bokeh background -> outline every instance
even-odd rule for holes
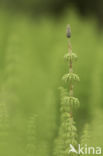
[[[66,37],[66,25],[70,23],[72,31],[72,37],[71,39],[73,51],[78,55],[78,60],[74,67],[74,71],[79,75],[81,80],[80,83],[75,85],[75,96],[79,98],[81,104],[79,109],[76,113],[75,117],[79,138],[85,124],[88,123],[90,131],[90,141],[93,146],[103,146],[103,85],[103,31],[102,33],[103,25],[103,0],[85,0],[87,1],[79,0],[5,0],[0,0],[0,156],[53,156],[54,141],[57,136],[60,123],[60,95],[58,87],[62,85],[62,81],[61,79],[62,75],[68,71],[67,65],[64,61],[64,55],[68,49],[68,41]]]

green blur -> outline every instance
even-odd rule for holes
[[[103,127],[102,123],[103,119],[103,95],[102,97],[103,86],[102,82],[103,78],[103,53],[102,55],[103,47],[103,34],[98,31],[95,19],[91,18],[87,19],[80,18],[78,14],[73,11],[67,12],[58,19],[53,19],[53,17],[42,17],[38,19],[22,13],[18,13],[6,10],[1,10],[0,13],[0,156],[33,156],[31,155],[40,156],[53,156],[53,151],[54,141],[57,135],[60,122],[60,114],[59,110],[60,102],[60,97],[58,87],[63,84],[61,77],[68,70],[63,58],[68,49],[68,40],[65,33],[67,23],[71,24],[72,34],[71,41],[73,50],[78,56],[78,60],[74,67],[75,72],[80,76],[80,83],[75,85],[75,96],[79,98],[80,102],[80,107],[75,116],[75,120],[77,121],[78,133],[81,133],[85,122],[90,124],[91,137],[90,144],[101,146],[103,145],[102,137],[103,139]],[[35,119],[33,130],[29,131],[29,120],[33,115]],[[29,145],[34,147],[28,150]]]

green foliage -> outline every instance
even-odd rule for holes
[[[65,96],[63,100],[64,100],[64,105],[70,107],[70,106],[74,107],[74,108],[79,106],[80,103],[79,102],[78,98],[73,97],[69,96],[71,97],[67,96]]]
[[[87,144],[89,143],[90,136],[89,135],[89,125],[87,124],[85,124],[83,131],[83,133],[81,137],[81,141],[80,142],[82,147],[86,146],[84,145]],[[89,145],[88,144],[88,146],[89,146]]]
[[[64,58],[68,61],[73,60],[71,61],[76,61],[77,59],[77,55],[74,53],[70,54],[68,53],[66,54],[65,54]]]
[[[36,115],[32,115],[29,120],[27,126],[28,124],[27,131],[27,151],[26,149],[27,153],[27,156],[32,156],[36,154],[36,147],[37,149],[36,145],[37,147],[36,142],[36,136],[37,138],[36,133],[36,122],[37,118],[36,120]]]
[[[87,124],[85,124],[84,127],[81,138],[80,143],[81,147],[85,147],[85,145],[88,145],[88,148],[90,146],[90,142],[89,129],[89,125]],[[85,155],[88,156],[88,154]],[[82,154],[81,153],[81,155],[82,155]]]
[[[63,79],[65,82],[70,81],[80,81],[79,76],[77,74],[73,73],[67,73],[69,74],[65,74],[63,77]]]
[[[71,92],[73,95],[73,80],[75,81],[79,81],[79,76],[74,73],[70,71],[74,70],[72,68],[73,58],[75,61],[76,55],[74,54],[72,54],[72,50],[70,44],[69,45],[69,55],[64,56],[66,57],[66,58],[69,62],[69,73],[63,76],[63,79],[66,83],[69,79],[70,85],[70,90],[69,88],[70,95],[66,92],[69,92],[63,88],[61,88],[61,109],[60,107],[61,115],[61,121],[60,125],[59,132],[58,136],[55,142],[55,146],[56,146],[54,149],[54,156],[60,156],[58,155],[64,156],[68,156],[68,155],[72,156],[73,155],[77,155],[74,153],[69,153],[69,145],[72,144],[76,149],[77,147],[77,129],[75,125],[75,123],[73,117],[73,108],[78,107],[79,105],[79,100],[71,95]]]
[[[37,151],[36,156],[45,156],[52,155],[54,147],[55,146],[54,151],[58,151],[62,156],[62,146],[64,149],[64,145],[62,141],[61,134],[65,134],[62,129],[64,120],[65,119],[66,124],[65,129],[69,127],[70,117],[70,109],[69,104],[64,103],[64,97],[68,97],[74,98],[74,95],[80,99],[81,106],[78,111],[78,115],[76,115],[75,104],[73,104],[73,114],[72,126],[77,127],[79,133],[78,138],[80,141],[81,131],[84,125],[89,122],[89,127],[91,132],[90,137],[93,136],[89,141],[91,145],[95,145],[102,146],[103,142],[103,128],[102,123],[103,119],[102,115],[103,113],[102,106],[103,96],[102,98],[103,87],[102,83],[103,79],[103,73],[102,69],[103,63],[103,47],[102,45],[103,41],[102,32],[100,37],[97,33],[95,22],[91,19],[81,20],[76,13],[72,12],[68,15],[67,11],[62,18],[57,21],[51,17],[38,20],[32,18],[24,14],[18,13],[0,9],[0,14],[0,88],[0,111],[1,115],[0,120],[5,130],[1,131],[1,137],[9,146],[4,145],[4,148],[0,148],[0,156],[26,156],[25,152],[27,149],[27,137],[31,134],[27,135],[27,122],[30,117],[30,114],[38,114],[37,123],[37,137],[35,140],[37,147]],[[64,34],[65,26],[68,22],[68,19],[71,24],[72,30],[72,37],[71,39],[74,51],[78,52],[79,60],[77,64],[73,63],[73,68],[80,76],[81,82],[78,87],[74,86],[75,94],[71,96],[67,89],[64,88],[59,99],[57,87],[61,85],[61,76],[64,72],[68,73],[67,68],[69,67],[63,63],[63,56],[66,51],[67,41]],[[67,65],[71,58],[73,62],[77,59],[76,58],[67,55]],[[54,146],[52,146],[55,138],[57,138]],[[73,133],[77,134],[75,127],[75,131]],[[69,78],[68,80],[69,85],[70,87]],[[71,129],[68,130],[72,133]],[[76,121],[76,124],[73,122]],[[61,150],[58,150],[59,147]],[[1,138],[0,142],[2,142]]]
[[[63,156],[67,156],[69,152],[69,144],[75,145],[74,146],[76,149],[77,145],[77,131],[74,120],[73,121],[73,117],[71,117],[70,110],[69,106],[65,108],[65,103],[62,104],[61,102],[61,124],[60,124],[58,136],[55,141],[54,146],[55,146],[54,149],[54,156],[59,156],[59,155]],[[61,94],[63,95],[65,91],[64,90],[63,88],[61,91],[62,92]],[[70,155],[72,155],[71,153]]]
[[[0,150],[1,148],[0,153],[2,155],[7,155],[9,151],[8,152],[9,147],[8,149],[9,144],[8,140],[9,134],[9,125],[10,127],[9,122],[9,117],[7,108],[7,104],[5,99],[4,96],[7,95],[5,90],[3,88],[0,93],[1,93],[0,98]]]

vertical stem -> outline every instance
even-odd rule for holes
[[[73,96],[73,85],[71,80],[70,82],[69,95],[72,96]],[[72,48],[70,40],[69,39],[68,46],[68,51],[71,56],[72,53]],[[72,59],[70,59],[69,66],[69,73],[73,72]],[[72,107],[70,105],[70,114],[72,118]]]
[[[72,52],[72,48],[70,40],[68,42],[68,51],[70,54],[71,56]],[[72,60],[70,60],[69,68],[69,72],[72,72],[73,71],[72,66]]]

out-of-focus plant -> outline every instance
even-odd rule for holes
[[[80,141],[81,146],[84,147],[86,147],[84,146],[88,144],[89,147],[89,125],[87,124],[85,124],[84,127]],[[88,154],[85,155],[88,156]],[[81,153],[81,155],[82,155],[82,154]]]
[[[26,149],[27,153],[27,156],[31,156],[35,155],[36,151],[36,115],[32,115],[29,120],[27,126],[28,124],[27,133],[27,151]]]
[[[81,137],[81,145],[82,147],[86,145],[84,144],[87,144],[89,140],[89,125],[87,124],[85,124],[83,131],[83,133]]]

